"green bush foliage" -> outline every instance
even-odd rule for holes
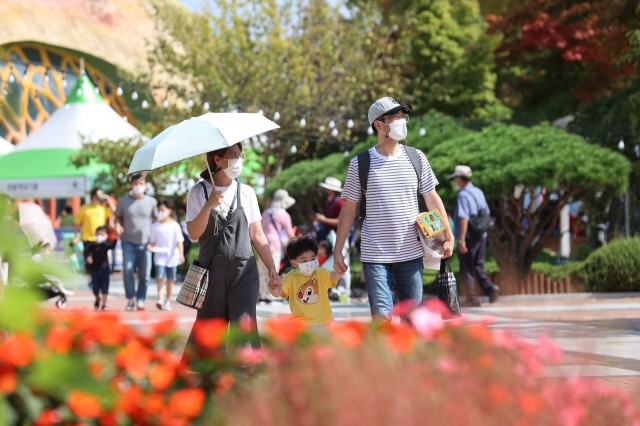
[[[629,291],[640,291],[640,237],[616,240],[592,253],[584,262],[583,273],[587,286],[591,291],[606,292]]]

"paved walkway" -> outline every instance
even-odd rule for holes
[[[486,303],[480,307],[463,309],[463,314],[467,321],[492,321],[491,328],[516,330],[519,335],[526,339],[535,340],[544,335],[550,337],[565,352],[562,365],[547,367],[548,377],[584,376],[591,377],[629,392],[640,407],[640,293],[624,294],[606,294],[574,293],[559,295],[520,296],[505,296],[492,306]],[[118,274],[113,274],[108,308],[113,311],[121,311],[126,322],[137,325],[143,325],[171,316],[176,316],[181,330],[188,333],[195,319],[195,311],[174,302],[172,312],[160,311],[155,308],[156,287],[154,283],[149,288],[146,312],[125,312],[124,287]],[[334,316],[337,321],[349,320],[370,321],[369,307],[365,300],[348,304],[332,303]],[[68,287],[77,291],[75,295],[69,297],[66,309],[93,311],[94,298],[84,283],[78,282]],[[289,313],[288,304],[280,302],[258,305],[258,327],[260,328],[266,318]],[[44,304],[49,309],[56,309],[50,300]]]

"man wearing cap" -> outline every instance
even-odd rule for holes
[[[425,155],[417,149],[420,164],[419,173],[414,167],[405,147],[399,143],[407,137],[408,114],[412,109],[410,105],[401,105],[392,98],[386,97],[378,100],[370,106],[368,114],[369,123],[377,136],[377,144],[368,150],[370,160],[366,194],[366,213],[361,232],[361,257],[372,316],[390,319],[395,295],[398,302],[411,300],[418,304],[422,301],[423,287],[422,279],[423,265],[423,253],[415,221],[419,209],[417,193],[422,194],[429,210],[437,210],[444,223],[448,223],[445,207],[435,189],[438,182]],[[351,159],[342,196],[346,200],[339,219],[337,240],[335,250],[335,272],[346,270],[341,251],[351,227],[358,213],[358,206],[363,196],[359,176],[358,156]],[[447,228],[443,250],[445,258],[451,256],[453,247],[453,232]]]
[[[490,211],[483,191],[471,183],[472,171],[468,165],[457,165],[453,173],[449,176],[460,190],[458,194],[456,208],[454,212],[454,223],[455,235],[458,241],[458,254],[460,262],[460,272],[462,280],[467,289],[468,296],[466,306],[481,306],[476,294],[476,279],[492,304],[497,300],[500,288],[490,281],[484,269],[485,259],[485,250],[487,239],[487,233],[472,232],[469,226],[470,218],[477,215],[481,210]]]

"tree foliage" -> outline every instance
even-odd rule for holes
[[[157,43],[152,56],[154,68],[180,82],[184,90],[195,90],[195,95],[210,103],[212,111],[236,110],[251,112],[262,110],[270,118],[276,116],[280,129],[252,142],[255,149],[263,155],[264,175],[269,177],[279,172],[288,162],[342,150],[359,132],[362,136],[367,128],[366,105],[392,88],[402,87],[399,75],[387,72],[396,61],[386,53],[393,50],[394,42],[380,43],[387,31],[376,27],[374,17],[365,10],[353,9],[348,19],[324,0],[298,1],[223,0],[217,3],[216,13],[205,10],[200,13],[175,14],[172,9],[158,8],[158,21],[167,35]],[[333,119],[338,135],[332,137],[330,125]],[[354,127],[346,127],[349,119],[354,121]]]
[[[468,164],[474,172],[474,183],[485,191],[489,204],[496,219],[496,225],[489,236],[494,254],[502,271],[520,277],[525,275],[542,247],[542,238],[549,235],[556,225],[561,209],[570,201],[599,192],[604,197],[611,197],[621,193],[627,187],[630,164],[622,155],[611,150],[586,143],[581,137],[570,134],[546,124],[530,128],[512,125],[495,124],[478,132],[444,142],[434,148],[430,155],[431,165],[437,174],[450,172],[458,164]],[[449,205],[453,200],[454,192],[442,190],[443,194]],[[440,174],[441,182],[446,178]]]
[[[594,99],[628,86],[635,77],[637,69],[637,59],[632,56],[632,40],[637,31],[639,19],[636,1],[627,0],[528,0],[522,3],[514,2],[508,12],[500,16],[492,15],[488,17],[492,33],[500,33],[502,41],[496,52],[496,58],[501,66],[499,96],[510,106],[516,109],[516,116],[521,120],[532,122],[542,119],[554,119],[573,112],[580,103]]]

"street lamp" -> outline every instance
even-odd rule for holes
[[[624,221],[625,237],[629,239],[631,235],[630,226],[630,212],[629,205],[630,199],[628,186],[624,195]],[[618,144],[618,149],[623,152],[625,147],[625,143],[622,137]]]

